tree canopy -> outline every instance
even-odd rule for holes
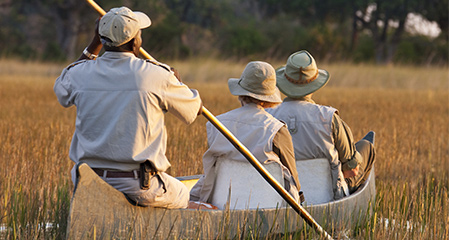
[[[195,56],[214,56],[220,58],[245,59],[261,58],[284,59],[291,53],[305,48],[318,58],[330,61],[338,61],[375,62],[381,64],[396,63],[433,64],[448,64],[448,2],[444,0],[305,0],[298,1],[284,0],[155,0],[149,1],[127,0],[97,0],[98,4],[107,10],[113,7],[124,6],[147,13],[154,22],[151,27],[143,31],[144,48],[159,59],[180,58]],[[85,1],[75,0],[2,0],[0,4],[1,41],[0,54],[4,57],[17,57],[50,61],[65,61],[75,59],[91,39],[94,29],[94,23],[98,15]],[[432,37],[407,31],[406,24],[410,14],[418,15],[427,20],[435,22],[441,31],[438,37]]]

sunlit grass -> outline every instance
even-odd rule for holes
[[[448,196],[449,180],[449,86],[448,69],[436,68],[427,68],[338,64],[318,64],[319,67],[327,69],[332,76],[328,86],[316,93],[314,99],[319,103],[338,108],[341,116],[350,126],[356,139],[361,138],[369,130],[375,130],[377,155],[376,170],[377,197],[373,214],[361,225],[349,230],[347,235],[357,239],[449,239],[449,200]],[[69,172],[73,164],[67,157],[74,128],[75,108],[64,109],[58,103],[52,89],[54,80],[65,65],[28,63],[0,60],[0,165],[0,238],[35,239],[64,238],[72,188]],[[226,82],[229,77],[239,77],[246,63],[216,61],[200,59],[187,62],[176,62],[172,64],[178,69],[188,85],[199,90],[206,108],[216,115],[223,113],[239,106],[236,98],[229,93]],[[168,113],[167,118],[167,128],[169,136],[167,154],[172,164],[170,173],[175,176],[202,174],[201,158],[207,147],[206,143],[205,118],[199,117],[192,125],[186,126]],[[314,238],[309,234],[298,233],[278,237],[286,240],[296,236],[303,239]],[[283,63],[273,63],[277,67]]]

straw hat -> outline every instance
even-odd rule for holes
[[[228,84],[230,91],[233,95],[240,96],[249,96],[259,100],[268,102],[277,103],[281,103],[282,101],[279,90],[276,86],[276,74],[274,68],[269,64],[265,62],[257,61],[252,62],[248,63],[239,79],[231,78],[228,80]]]
[[[149,17],[144,13],[136,11],[134,12],[126,7],[122,7],[118,8],[113,8],[108,12],[100,19],[99,28],[99,34],[102,38],[106,38],[108,41],[102,41],[102,44],[115,47],[120,46],[128,42],[135,37],[139,30],[149,27],[151,25],[151,21]]]
[[[287,96],[293,98],[299,98],[314,92],[327,84],[330,78],[329,74],[326,70],[318,69],[315,60],[309,52],[302,50],[289,56],[286,66],[280,68],[276,71],[277,85],[281,92]]]

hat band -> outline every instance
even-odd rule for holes
[[[297,80],[290,77],[285,73],[284,74],[284,75],[288,81],[294,84],[305,84],[309,83],[313,81],[317,78],[319,73],[317,68],[316,74],[312,77],[308,79],[302,79],[303,77],[302,73],[301,75],[302,70],[302,66],[300,69],[299,79]]]

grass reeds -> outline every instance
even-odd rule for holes
[[[338,64],[320,64],[319,67],[328,70],[332,77],[327,87],[318,91],[314,96],[315,102],[339,109],[340,115],[351,128],[355,138],[359,139],[370,130],[376,131],[376,184],[377,196],[373,212],[346,232],[351,239],[449,239],[449,233],[449,87],[448,68],[419,68],[404,66],[381,66]],[[54,81],[64,66],[34,63],[25,63],[0,60],[0,166],[0,238],[11,239],[64,239],[71,194],[73,186],[70,179],[70,170],[73,164],[67,157],[74,128],[75,108],[64,109],[58,103],[52,89]],[[229,93],[226,82],[229,77],[239,77],[246,63],[236,63],[200,60],[172,64],[179,70],[188,86],[199,90],[206,108],[217,115],[239,106],[236,98]],[[172,164],[170,173],[175,176],[202,174],[201,158],[206,149],[205,119],[200,117],[189,127],[167,114],[167,128],[169,136],[167,154]],[[309,228],[308,232],[294,233],[276,237],[283,239],[316,239],[316,235]],[[242,233],[248,239],[258,235]],[[278,68],[282,64],[272,64]]]

